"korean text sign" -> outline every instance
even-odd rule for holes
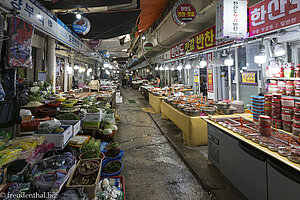
[[[242,75],[242,79],[241,84],[246,85],[257,85],[257,72],[243,72]]]
[[[203,31],[189,39],[171,48],[171,59],[185,55],[186,53],[193,52],[202,51],[216,46],[215,41],[215,26],[212,27],[207,29]]]
[[[247,0],[224,0],[223,5],[224,5],[223,14],[223,32],[224,36],[228,37],[237,38],[246,38],[247,36]]]
[[[269,32],[300,23],[300,0],[264,0],[253,6],[249,8],[249,30],[250,36],[254,36]]]
[[[211,65],[212,57],[212,53],[208,53],[207,56],[207,92],[210,93],[214,93],[213,80],[213,66]]]

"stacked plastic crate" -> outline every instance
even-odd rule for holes
[[[254,123],[255,122],[259,122],[259,115],[264,115],[264,102],[265,104],[264,96],[258,96],[252,95],[251,98],[251,109],[253,116]]]

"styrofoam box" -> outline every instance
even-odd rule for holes
[[[72,127],[72,136],[75,137],[77,135],[81,128],[82,123],[81,120],[61,120],[59,121],[63,124],[61,125],[71,125]]]
[[[41,136],[45,136],[45,142],[48,143],[54,143],[54,146],[57,148],[63,148],[68,141],[69,141],[72,136],[72,126],[60,126],[66,129],[65,130],[63,133],[58,133],[40,134],[37,135]]]
[[[101,121],[103,114],[101,109],[98,113],[88,113],[86,114],[86,118],[90,119],[92,118],[96,118],[94,119],[98,118],[99,121]],[[89,121],[86,119],[85,119],[85,121]]]

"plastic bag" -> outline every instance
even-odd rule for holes
[[[21,117],[25,117],[31,115],[32,115],[31,111],[26,109],[21,109],[20,111],[20,115]]]
[[[57,128],[61,126],[61,122],[59,120],[55,119],[54,120],[43,122],[40,123],[38,127],[38,131],[40,135],[41,134],[51,133]]]

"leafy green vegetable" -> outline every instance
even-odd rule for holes
[[[65,114],[61,114],[56,117],[57,119],[62,120],[81,120],[82,118],[80,116],[76,115],[73,113],[63,113]]]
[[[101,144],[100,140],[95,140],[93,137],[88,143],[84,144],[82,148],[81,147],[82,157],[80,158],[84,159],[95,158],[99,158],[101,153],[100,148],[100,142]]]

